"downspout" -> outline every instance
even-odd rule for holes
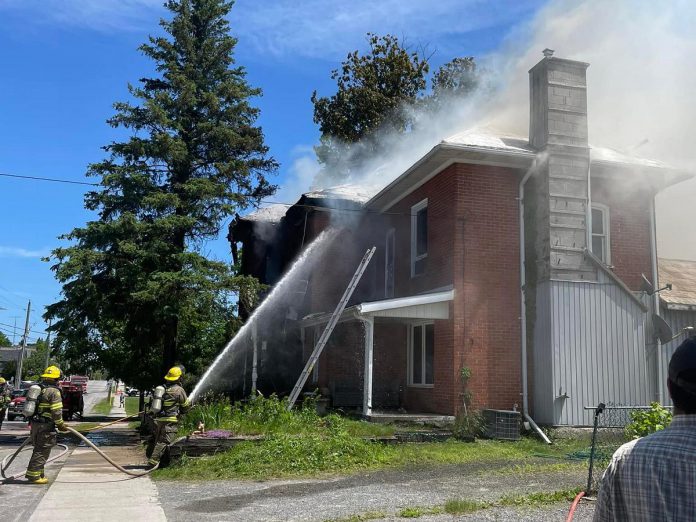
[[[521,327],[521,340],[522,396],[523,409],[522,413],[524,418],[537,433],[546,443],[551,444],[551,442],[546,435],[533,420],[529,414],[528,397],[527,354],[527,330],[526,307],[526,280],[525,263],[524,198],[524,185],[532,174],[536,171],[537,165],[537,159],[536,157],[531,167],[529,168],[520,182],[519,187],[518,203],[519,209],[519,221],[520,283],[520,301],[521,311],[520,315]]]
[[[656,236],[655,198],[653,195],[650,202],[650,239],[652,270],[652,282],[655,289],[659,288],[658,274]],[[656,348],[656,352],[658,360],[658,375],[656,379],[658,388],[658,399],[661,405],[664,405],[664,397],[662,380],[664,375],[663,360],[660,338],[655,338]],[[660,299],[659,295],[656,291],[653,295],[654,303],[654,313],[660,315]]]

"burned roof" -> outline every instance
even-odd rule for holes
[[[248,214],[239,218],[241,220],[253,222],[279,223],[285,215],[288,209],[289,205],[285,204],[271,204],[271,205],[259,208]]]
[[[373,196],[378,192],[381,187],[377,186],[370,186],[352,183],[350,184],[345,184],[318,190],[314,190],[304,193],[302,198],[309,200],[313,200],[320,203],[324,200],[340,200],[355,203],[361,205],[365,204]]]
[[[664,286],[670,282],[672,285],[672,290],[664,290],[660,292],[661,301],[669,308],[673,309],[696,310],[696,261],[668,259],[660,258],[658,263],[659,271],[659,278],[660,286]]]

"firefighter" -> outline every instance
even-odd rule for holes
[[[68,431],[62,416],[62,396],[58,384],[61,377],[61,370],[55,366],[49,366],[41,376],[40,386],[41,390],[38,398],[34,415],[30,418],[31,426],[31,441],[34,448],[25,476],[32,484],[45,484],[49,481],[44,477],[44,467],[52,448],[57,443],[55,428],[62,432]]]
[[[0,430],[4,421],[7,409],[11,400],[11,394],[8,386],[7,385],[6,380],[2,377],[0,377]]]
[[[164,392],[161,398],[161,410],[155,414],[155,431],[153,439],[155,443],[151,454],[148,461],[148,466],[153,467],[158,465],[166,448],[172,443],[177,430],[177,426],[180,414],[184,413],[190,408],[190,402],[185,391],[179,382],[182,376],[182,370],[180,366],[173,366],[164,377],[165,381]],[[154,403],[155,397],[151,401],[151,405]]]

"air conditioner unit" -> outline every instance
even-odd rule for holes
[[[520,412],[516,411],[496,410],[487,409],[482,411],[485,428],[485,435],[490,438],[505,440],[520,440],[520,425],[521,419]]]

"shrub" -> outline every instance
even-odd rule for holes
[[[456,417],[453,429],[453,433],[457,438],[464,439],[476,438],[482,435],[485,429],[485,422],[481,413],[476,410],[469,410],[464,408]]]
[[[626,426],[626,433],[629,438],[636,439],[664,429],[672,421],[672,414],[669,409],[662,407],[658,402],[652,402],[649,410],[639,410],[631,412],[630,415],[632,422]]]

